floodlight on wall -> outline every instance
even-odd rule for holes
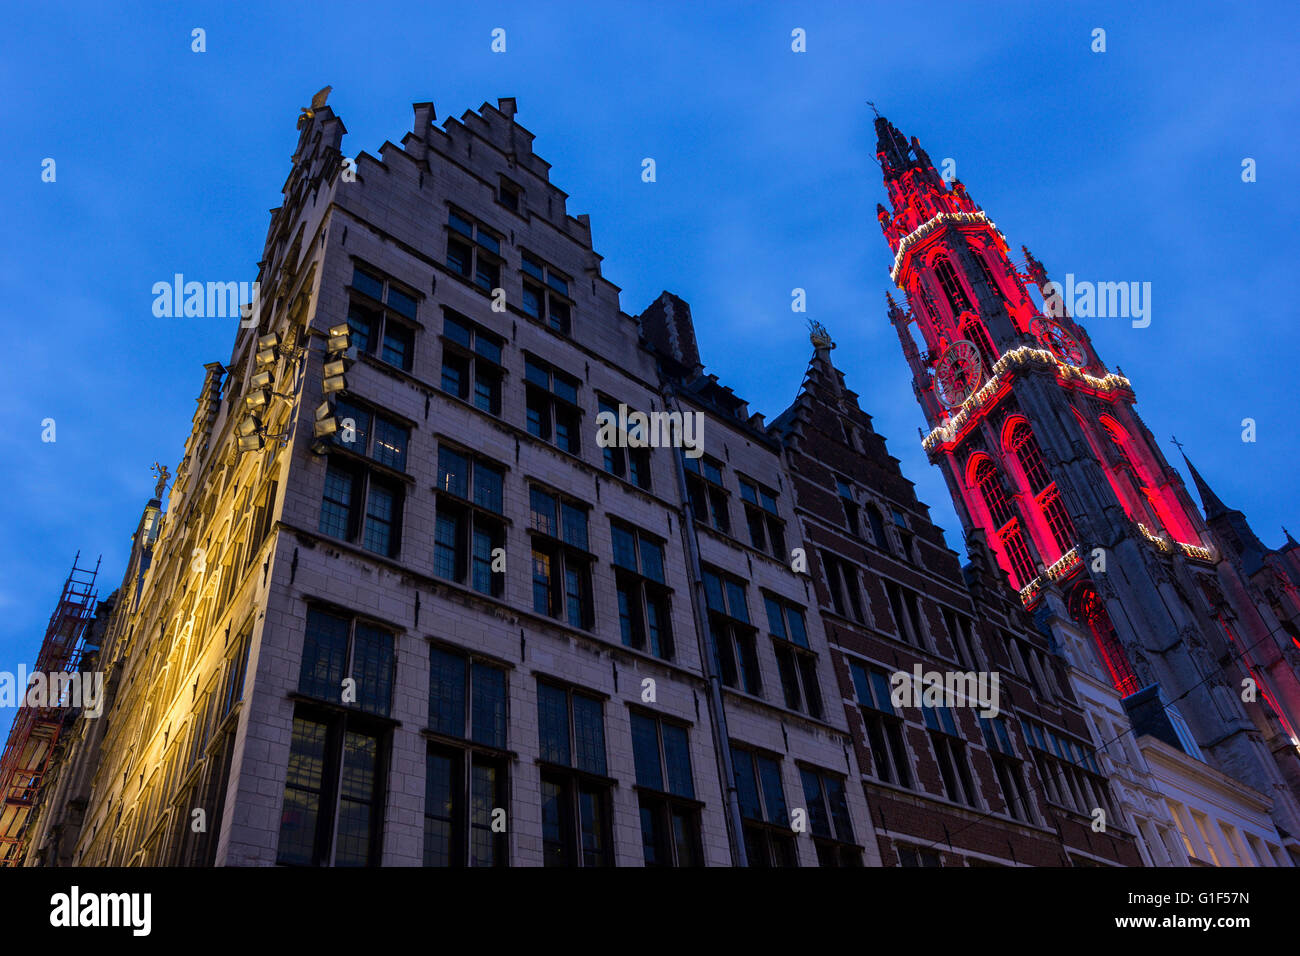
[[[350,346],[350,327],[346,322],[330,327],[326,351],[332,355],[346,352]]]
[[[338,431],[338,423],[334,415],[334,409],[327,400],[321,404],[316,410],[314,426],[314,437],[318,439],[330,437]]]
[[[243,418],[236,427],[237,441],[238,450],[242,453],[248,451],[254,451],[262,449],[265,443],[262,433],[262,423],[258,417],[250,414]]]

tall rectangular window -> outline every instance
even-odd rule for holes
[[[730,748],[748,863],[750,867],[798,867],[797,852],[781,779],[780,763],[775,757],[733,744]]]
[[[399,551],[404,488],[401,483],[363,465],[336,455],[331,457],[327,465],[318,530],[323,534],[361,546],[368,550],[386,557],[395,557]]]
[[[417,296],[376,270],[354,266],[347,320],[350,334],[350,343],[359,353],[373,355],[388,364],[409,372],[413,363]]]
[[[836,482],[838,495],[845,515],[846,525],[849,531],[856,536],[861,536],[862,532],[859,507],[854,497],[851,485],[843,479],[837,477]],[[878,539],[877,544],[882,544]]]
[[[832,606],[836,614],[850,618],[860,623],[864,622],[857,572],[850,563],[826,551],[822,551],[822,564],[825,570]]]
[[[522,307],[524,312],[562,335],[571,335],[573,302],[570,296],[570,279],[534,255],[524,252],[521,256],[522,273]]]
[[[429,744],[426,759],[426,792],[424,858],[425,866],[502,866],[507,864],[505,833],[508,755],[506,751],[507,701],[506,669],[461,652],[436,645],[430,647],[429,729],[445,738]]]
[[[670,661],[674,655],[669,596],[671,592],[666,585],[664,567],[664,545],[660,540],[621,522],[611,520],[614,572],[622,642],[627,646],[648,652]]]
[[[1005,719],[1001,716],[985,717],[977,713],[989,755],[992,759],[996,775],[1003,794],[1007,814],[1017,820],[1033,823],[1034,819],[1020,763],[1015,753]]]
[[[532,549],[533,608],[535,612],[567,622],[570,626],[586,630],[594,625],[594,606],[591,587],[591,568],[593,557],[588,549],[587,505],[537,486],[530,486],[530,522]]]
[[[384,716],[389,716],[393,681],[393,634],[362,621],[316,608],[309,608],[300,667],[298,690],[300,694],[337,704],[344,704],[344,679],[351,678],[355,699],[345,705],[364,712]]]
[[[862,867],[861,849],[855,844],[847,803],[844,778],[836,774],[809,767],[800,767],[800,775],[809,821],[809,826],[817,852],[819,865],[823,867]]]
[[[720,462],[706,456],[693,458],[682,455],[685,466],[689,504],[695,520],[730,535],[730,524],[728,506],[728,495],[723,484]]]
[[[740,483],[741,495],[752,545],[759,550],[771,554],[779,560],[786,561],[789,557],[786,551],[784,532],[784,522],[779,518],[776,501],[776,493],[765,487],[741,478]]]
[[[442,390],[490,414],[499,416],[501,412],[502,382],[504,377],[502,358],[504,340],[449,309],[445,309],[441,382]]]
[[[602,448],[604,468],[606,472],[627,480],[646,491],[651,488],[650,451],[649,447],[635,447],[628,441],[625,433],[619,433],[619,443],[610,444]],[[599,400],[599,412],[614,416],[617,421],[619,414],[618,407],[619,403],[602,396]],[[648,442],[651,436],[638,436]]]
[[[793,710],[801,711],[819,719],[822,715],[822,701],[816,668],[816,656],[810,649],[802,609],[769,594],[763,594],[769,629],[781,679],[786,706]]]
[[[973,806],[978,806],[967,758],[965,742],[961,736],[951,709],[945,706],[922,705],[922,715],[926,726],[929,730],[947,797],[953,801]]]
[[[384,787],[383,783],[384,743],[382,732],[367,725],[365,719],[342,713],[331,713],[300,704],[295,712],[276,861],[283,865],[316,866],[376,866],[380,861]]]
[[[913,787],[909,756],[904,744],[902,720],[892,707],[890,677],[884,672],[853,661],[850,665],[850,671],[865,727],[867,740],[873,762],[874,776],[879,780],[907,788]]]
[[[885,588],[895,620],[897,632],[901,640],[923,649],[929,649],[918,597],[915,592],[900,586],[891,581],[885,581]]]
[[[716,670],[723,684],[756,696],[762,691],[755,645],[755,629],[750,623],[745,596],[744,583],[739,579],[716,570],[706,568],[703,573],[710,637]]]
[[[525,364],[526,425],[529,433],[571,454],[579,455],[581,451],[580,435],[582,414],[578,402],[578,380],[534,358],[527,357]]]
[[[318,608],[309,607],[297,690],[320,703],[299,702],[295,711],[277,857],[280,864],[355,866],[379,864],[387,733],[379,719],[390,713],[393,679],[393,634],[362,621]]]
[[[499,597],[504,593],[504,575],[497,560],[505,547],[505,525],[503,515],[504,468],[495,463],[444,444],[439,447],[437,496],[434,532],[434,570],[438,576],[464,584],[483,594]]]
[[[702,864],[700,828],[700,804],[695,800],[686,727],[634,710],[630,717],[645,866],[696,866]]]
[[[501,269],[504,261],[501,255],[501,236],[453,207],[449,212],[447,231],[447,252],[446,265],[451,272],[489,294],[501,286]]]
[[[538,720],[542,767],[541,782],[543,854],[545,866],[613,866],[611,814],[612,781],[607,778],[602,700],[575,689],[539,680],[538,685]]]

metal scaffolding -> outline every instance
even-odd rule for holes
[[[80,702],[74,701],[63,707],[56,701],[44,700],[45,706],[26,706],[28,685],[19,689],[18,707],[0,764],[0,867],[21,865],[25,833],[43,780],[50,766],[65,719]],[[94,586],[102,558],[98,559],[93,570],[78,566],[78,552],[48,626],[32,675],[40,674],[73,673],[79,670],[85,646],[85,638],[94,613],[97,597]]]

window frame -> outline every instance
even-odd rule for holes
[[[353,276],[347,287],[349,302],[346,321],[349,327],[349,343],[359,353],[410,374],[414,373],[417,334],[421,327],[418,319],[420,302],[423,297],[411,287],[394,279],[387,273],[354,258],[353,263]],[[390,325],[397,325],[407,337],[403,363],[394,362],[387,356]],[[354,325],[353,306],[369,312],[378,319],[377,326],[368,329],[364,342],[357,342],[359,321]],[[358,273],[380,284],[381,297],[377,298],[356,283]],[[411,314],[408,315],[389,301],[394,291],[412,302]]]
[[[508,374],[503,361],[506,339],[455,311],[443,306],[444,320],[443,331],[439,337],[443,347],[439,387],[441,391],[495,417],[502,417],[505,382]],[[463,364],[463,372],[456,370],[463,377],[459,388],[454,391],[448,387],[448,367],[452,360]],[[448,324],[464,327],[468,344],[462,342],[448,331]],[[489,347],[496,349],[497,359],[480,351],[480,342],[487,342]],[[480,384],[485,382],[489,385],[486,408],[481,401]]]
[[[675,660],[675,645],[671,613],[673,589],[667,584],[666,558],[667,550],[665,541],[624,520],[610,516],[612,557],[611,564],[615,581],[616,600],[619,608],[620,634],[623,645],[668,661]],[[646,573],[644,546],[658,548],[661,577],[656,578]],[[630,535],[634,567],[621,563],[617,543],[619,534]],[[657,629],[651,620],[651,607],[658,607],[658,638],[651,637]],[[627,630],[623,627],[625,615],[628,621]],[[625,607],[624,592],[628,594]]]

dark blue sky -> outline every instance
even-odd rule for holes
[[[151,284],[173,276],[252,280],[296,138],[295,117],[317,89],[330,83],[349,155],[402,139],[415,101],[434,100],[440,119],[512,95],[573,214],[588,212],[607,276],[623,288],[623,309],[635,315],[664,288],[690,301],[707,366],[770,420],[795,397],[810,353],[803,317],[790,313],[791,288],[807,289],[810,316],[826,324],[839,344],[835,357],[955,549],[961,537],[939,473],[925,462],[915,434],[922,420],[884,303],[890,257],[873,213],[882,197],[868,98],[938,161],[951,156],[970,192],[1018,249],[1023,242],[1060,278],[1152,282],[1152,324],[1142,330],[1119,318],[1088,323],[1100,355],[1134,380],[1141,413],[1163,443],[1175,432],[1226,503],[1244,509],[1267,544],[1279,544],[1283,522],[1300,534],[1300,505],[1293,501],[1297,255],[1297,29],[1292,8],[1251,4],[917,4],[779,3],[444,4],[419,3],[207,4],[133,5],[111,14],[95,3],[15,5],[0,43],[3,241],[0,268],[9,349],[0,386],[3,518],[0,522],[0,671],[31,663],[73,554],[104,557],[100,595],[116,588],[156,458],[175,466],[187,437],[205,362],[228,359],[234,326],[227,320],[153,318]],[[489,52],[492,28],[507,29],[507,53]],[[1240,181],[1242,158],[1258,160],[1258,183]],[[641,159],[656,158],[658,182],[640,181]],[[207,53],[190,52],[192,28],[207,30]],[[790,52],[790,31],[807,30],[807,53]],[[1092,28],[1107,30],[1107,53],[1090,51]],[[1242,443],[1240,421],[1255,418],[1258,442]],[[40,181],[43,158],[57,160],[57,183]],[[40,422],[56,419],[57,442],[42,443]]]

